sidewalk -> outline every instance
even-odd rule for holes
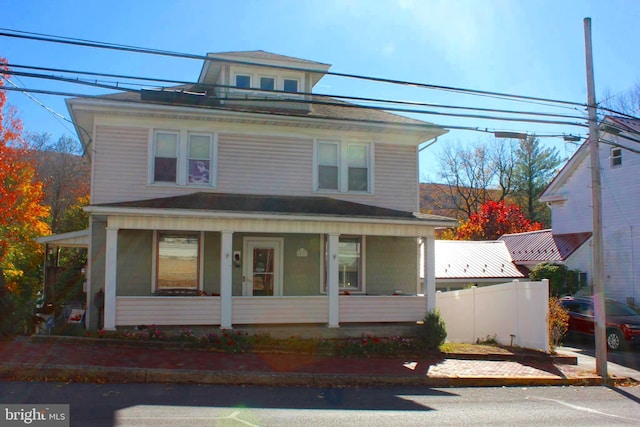
[[[30,338],[20,337],[13,341],[0,342],[0,378],[7,380],[60,380],[90,382],[150,382],[290,386],[306,386],[329,387],[409,385],[438,386],[594,385],[602,383],[591,366],[567,364],[576,361],[576,356],[554,359],[549,356],[528,357],[488,355],[448,354],[433,360],[394,357],[386,358],[345,358],[329,356],[267,352],[233,354],[204,350],[131,346],[86,338],[40,337]]]

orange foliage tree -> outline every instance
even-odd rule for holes
[[[31,297],[39,282],[37,274],[42,258],[41,247],[33,240],[38,236],[49,234],[49,228],[45,221],[50,210],[42,204],[43,198],[42,184],[38,179],[35,166],[35,160],[22,137],[22,123],[16,116],[15,110],[6,106],[6,93],[2,89],[4,82],[0,77],[0,273],[4,276],[9,292],[17,295],[19,299]],[[6,70],[6,60],[0,57],[0,73]]]
[[[464,222],[457,228],[453,234],[453,238],[457,240],[495,240],[501,236],[507,234],[534,231],[543,229],[543,224],[538,222],[533,222],[524,215],[519,207],[512,203],[489,201],[480,206],[480,210],[472,214],[468,220]]]

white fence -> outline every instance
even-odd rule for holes
[[[447,328],[447,340],[452,342],[471,343],[491,337],[504,345],[512,345],[550,352],[548,334],[548,309],[549,287],[548,279],[538,282],[520,282],[516,280],[510,283],[448,292],[437,292],[436,297],[436,306],[439,310]]]

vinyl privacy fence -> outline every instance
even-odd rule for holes
[[[475,287],[463,290],[436,293],[436,306],[446,324],[447,340],[451,342],[472,343],[492,337],[501,344],[517,346],[550,352],[548,335],[548,309],[549,287],[548,279],[538,282],[521,282],[515,279],[513,282],[485,287]]]

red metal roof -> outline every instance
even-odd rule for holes
[[[564,261],[583,244],[591,237],[591,232],[560,234],[554,235],[551,229],[537,231],[503,235],[498,239],[505,242],[513,260],[516,264],[529,261],[542,262],[560,262]]]

